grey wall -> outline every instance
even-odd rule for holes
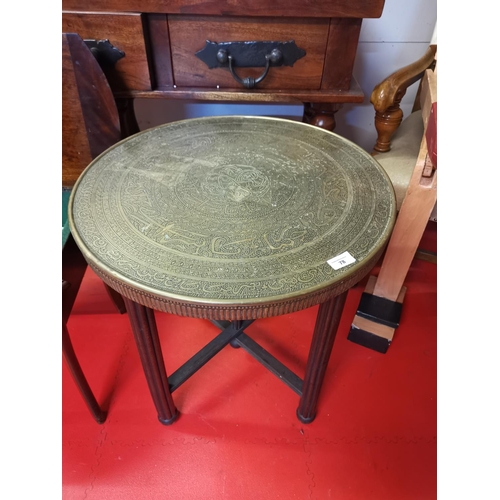
[[[394,71],[416,60],[424,54],[432,38],[436,23],[437,0],[386,0],[382,16],[378,19],[368,19],[363,21],[354,71],[354,76],[365,93],[365,103],[355,105],[345,105],[336,115],[337,127],[334,131],[370,151],[375,143],[374,112],[369,99],[374,86]],[[303,109],[302,105],[242,104],[232,104],[186,101],[172,101],[152,99],[136,99],[135,104],[136,114],[141,130],[154,126],[182,119],[214,115],[232,115],[236,114],[277,116],[301,121]],[[413,85],[402,100],[401,107],[406,117],[411,110],[418,85]]]

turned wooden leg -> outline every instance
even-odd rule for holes
[[[178,412],[173,402],[169,387],[167,375],[166,373],[153,310],[137,303],[124,297],[124,300],[144,371],[152,398],[158,413],[158,418],[160,422],[166,425],[172,424],[178,416]]]
[[[134,98],[117,98],[116,101],[117,109],[119,114],[121,133],[122,140],[139,132],[140,131],[135,114],[134,107]]]
[[[331,131],[335,130],[336,124],[334,114],[341,109],[342,105],[341,104],[327,103],[304,103],[304,109],[303,122]]]
[[[403,118],[403,113],[398,104],[397,106],[392,106],[383,113],[376,111],[375,118],[375,126],[378,135],[374,150],[378,152],[388,152],[391,148],[391,138],[401,123]]]
[[[62,329],[62,347],[65,358],[71,373],[84,399],[84,400],[97,423],[102,424],[106,419],[107,414],[100,407],[84,375],[73,348],[66,325],[63,322]]]
[[[347,291],[341,295],[321,304],[318,312],[312,341],[308,357],[305,376],[303,386],[303,392],[297,410],[297,416],[300,421],[305,424],[312,422],[316,415],[316,408],[323,381],[345,302],[347,295]]]

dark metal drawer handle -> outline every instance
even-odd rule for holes
[[[108,39],[101,40],[91,39],[83,39],[84,42],[97,60],[102,69],[106,69],[113,68],[117,62],[125,56],[125,53],[111,44]]]
[[[293,40],[282,42],[278,41],[214,42],[207,40],[204,48],[194,54],[207,65],[210,69],[219,68],[223,68],[228,69],[235,80],[247,88],[253,88],[266,77],[271,66],[277,67],[282,66],[293,66],[296,61],[306,55],[305,51],[297,46]],[[235,72],[235,67],[264,67],[263,73],[257,78],[250,77],[240,78]]]
[[[277,49],[273,49],[270,54],[266,54],[265,58],[266,62],[265,68],[262,74],[258,78],[248,77],[240,78],[235,72],[233,68],[233,57],[229,54],[224,49],[220,49],[217,54],[217,58],[219,62],[223,63],[228,62],[230,72],[233,77],[238,83],[243,84],[247,88],[254,88],[256,84],[260,83],[267,76],[270,66],[270,62],[277,63],[282,59],[282,53]]]

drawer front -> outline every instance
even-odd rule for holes
[[[194,54],[204,48],[207,40],[218,43],[223,42],[268,41],[285,42],[293,40],[298,47],[306,52],[305,56],[299,59],[291,66],[271,67],[265,79],[256,86],[261,89],[291,89],[320,90],[329,25],[329,19],[259,18],[196,16],[169,15],[168,20],[172,58],[174,84],[178,87],[245,88],[233,78],[228,69],[222,68],[209,69],[207,65]],[[235,71],[240,78],[249,77],[257,78],[265,68],[236,67]]]
[[[108,69],[102,68],[113,91],[128,90],[152,90],[151,82],[148,64],[142,23],[141,14],[98,13],[63,12],[62,21],[62,31],[68,33],[76,33],[83,39],[109,40],[111,44],[125,53],[125,57],[117,61],[113,67]]]

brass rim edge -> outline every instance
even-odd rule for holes
[[[292,293],[285,296],[275,296],[252,299],[228,300],[229,299],[211,300],[196,299],[174,294],[169,294],[135,282],[131,280],[100,262],[95,257],[87,248],[78,235],[72,232],[74,239],[88,263],[95,271],[99,270],[101,274],[122,284],[128,286],[129,290],[139,291],[156,298],[172,303],[177,303],[204,306],[225,306],[229,307],[234,306],[263,306],[288,301],[298,300],[334,287],[345,281],[362,273],[371,263],[372,267],[376,262],[375,258],[379,256],[385,248],[388,242],[388,238],[380,247],[374,250],[361,262],[349,268],[349,272],[334,279],[311,288]]]
[[[85,258],[94,270],[98,269],[106,276],[128,286],[131,290],[140,291],[153,297],[160,298],[171,303],[176,303],[203,306],[259,306],[301,299],[308,296],[331,288],[345,280],[360,273],[374,258],[384,250],[388,242],[394,226],[396,217],[396,199],[393,185],[388,175],[380,164],[364,150],[352,142],[330,131],[305,123],[279,118],[239,115],[214,116],[179,120],[147,129],[124,139],[109,148],[94,159],[85,169],[77,180],[71,192],[68,207],[68,222],[73,237]],[[201,120],[237,118],[257,120],[280,121],[294,124],[298,126],[308,127],[326,134],[330,134],[341,139],[352,146],[377,167],[390,186],[392,195],[392,213],[384,236],[380,238],[380,244],[367,255],[364,260],[349,267],[348,273],[336,277],[329,281],[308,289],[302,290],[283,296],[277,296],[254,299],[232,300],[209,300],[188,298],[184,296],[159,291],[131,280],[101,262],[90,250],[79,236],[74,220],[73,213],[74,197],[83,178],[93,165],[101,158],[120,145],[138,136],[160,128],[167,127],[176,123]]]
[[[147,307],[161,311],[187,317],[222,320],[227,319],[253,319],[276,316],[299,311],[324,302],[348,290],[362,280],[372,269],[386,248],[382,248],[377,255],[364,262],[363,267],[353,274],[348,275],[345,280],[333,284],[310,293],[304,294],[299,297],[288,297],[273,301],[247,302],[241,303],[234,301],[230,303],[218,302],[203,303],[184,300],[175,300],[153,292],[147,292],[140,288],[134,287],[113,275],[107,274],[90,262],[89,265],[93,270],[104,282],[127,298]]]

